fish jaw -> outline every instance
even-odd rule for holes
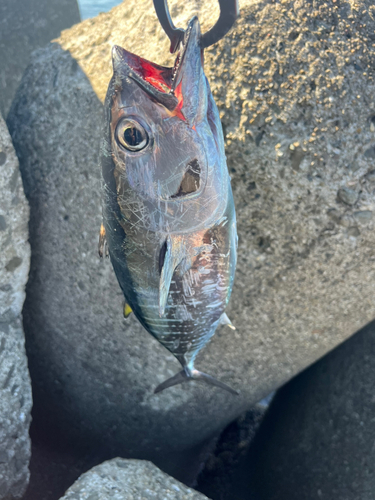
[[[207,111],[207,96],[210,92],[204,72],[203,67],[203,51],[200,46],[201,33],[199,22],[197,17],[193,17],[188,26],[185,36],[186,41],[177,59],[178,63],[174,71],[172,91],[179,100],[179,104],[183,115],[191,128],[195,126],[205,119]]]
[[[124,79],[130,85],[129,79],[137,86],[142,89],[149,98],[162,105],[171,112],[177,107],[178,101],[171,91],[172,81],[172,69],[160,66],[115,45],[112,50],[112,60],[115,83],[115,88],[122,90]]]
[[[127,80],[128,86],[130,80],[143,91],[148,98],[161,105],[169,111],[172,116],[176,116],[183,121],[187,122],[188,126],[192,128],[205,117],[207,109],[207,94],[206,81],[203,68],[203,51],[200,47],[201,32],[198,19],[195,15],[190,21],[180,50],[177,55],[174,67],[163,67],[134,54],[121,47],[115,45],[112,50],[112,58],[115,86],[119,89],[124,90],[123,82]]]

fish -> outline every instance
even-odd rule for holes
[[[236,217],[230,179],[226,163],[222,125],[204,70],[203,51],[200,44],[201,32],[198,18],[193,16],[185,32],[173,67],[160,66],[115,45],[112,50],[113,75],[106,94],[103,138],[101,149],[103,223],[100,232],[99,246],[101,255],[108,254],[125,299],[124,317],[132,312],[144,328],[181,362],[182,370],[155,388],[155,393],[175,385],[193,380],[202,381],[238,395],[230,386],[195,368],[196,357],[211,339],[220,323],[234,328],[225,311],[233,286],[237,257],[237,242]]]

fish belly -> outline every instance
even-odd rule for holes
[[[168,235],[164,233],[139,231],[133,228],[125,228],[126,234],[121,245],[109,245],[113,266],[126,299],[143,326],[184,365],[192,367],[196,356],[214,334],[229,299],[232,289],[236,259],[236,247],[237,239],[234,209],[229,205],[220,220],[210,228],[193,233],[180,235]],[[164,312],[160,317],[159,301],[161,269],[163,264],[161,257],[167,236],[182,239],[183,251],[180,256],[180,261],[174,270],[170,284]]]

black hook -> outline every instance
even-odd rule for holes
[[[171,42],[170,51],[172,53],[176,52],[180,43],[183,39],[184,35],[184,30],[175,27],[171,19],[167,3],[167,0],[154,0],[154,7],[160,23],[165,32],[169,38]]]
[[[220,15],[218,20],[216,24],[206,33],[202,35],[201,42],[201,46],[203,49],[208,47],[214,44],[224,37],[232,27],[234,23],[239,16],[239,7],[238,0],[219,0],[220,10]]]
[[[218,20],[214,26],[206,33],[201,37],[201,46],[203,49],[212,45],[224,37],[231,28],[239,15],[239,9],[238,0],[219,0],[220,10],[220,15]],[[184,34],[184,30],[175,27],[171,19],[167,3],[167,0],[154,0],[154,6],[160,23],[169,38],[171,42],[170,52],[172,53],[176,52],[180,43],[183,39]]]

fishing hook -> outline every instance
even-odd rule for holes
[[[239,15],[239,9],[238,0],[219,0],[220,10],[220,15],[218,20],[214,26],[209,31],[202,35],[200,43],[202,49],[206,48],[214,44],[224,37],[231,28]],[[170,51],[172,53],[176,52],[180,43],[183,39],[185,31],[180,28],[176,28],[173,23],[168,9],[167,0],[154,0],[154,7],[160,23],[171,42]]]

